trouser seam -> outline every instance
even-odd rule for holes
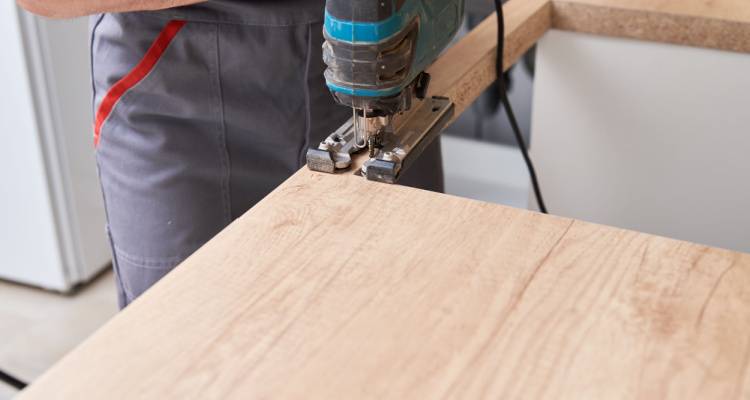
[[[162,266],[166,267],[175,265],[188,256],[181,255],[177,256],[161,257],[157,259],[150,259],[136,256],[123,250],[115,244],[113,244],[113,249],[118,255],[120,257],[132,264],[146,268],[150,266],[157,267]]]
[[[312,24],[308,24],[307,35],[307,45],[303,78],[303,84],[305,100],[305,133],[302,146],[299,152],[299,163],[298,168],[301,168],[306,162],[305,157],[306,149],[310,147],[311,125],[310,95],[309,80],[309,74],[311,65],[312,43]]]
[[[99,26],[104,18],[106,14],[103,13],[98,17],[96,21],[93,25],[90,33],[89,56],[91,75],[92,97],[92,115],[96,115],[96,93],[97,93],[95,81],[94,79],[95,73],[94,69],[95,65],[94,60],[94,43],[96,36],[96,32]]]
[[[112,266],[118,286],[118,301],[120,307],[124,307],[129,301],[132,296],[132,291],[128,288],[120,269],[119,263],[109,223],[108,203],[106,197],[105,190],[101,190],[102,202],[106,220],[105,231],[110,246],[112,261]],[[96,114],[96,87],[94,67],[94,42],[96,38],[96,32],[99,26],[106,14],[101,14],[91,29],[90,38],[90,56],[91,74],[92,96],[92,115]],[[96,167],[99,183],[103,182],[99,157],[99,152],[95,149]]]
[[[215,32],[215,70],[213,74],[212,80],[216,86],[218,108],[219,126],[219,148],[221,164],[224,171],[224,175],[221,183],[224,214],[224,223],[229,224],[232,220],[231,187],[231,162],[228,148],[225,115],[225,107],[223,99],[223,92],[221,76],[220,24],[213,24]]]

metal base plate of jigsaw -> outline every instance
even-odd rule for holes
[[[395,184],[401,176],[441,132],[453,116],[454,106],[449,99],[442,97],[430,97],[420,102],[417,107],[397,121],[395,132],[385,137],[373,156],[364,163],[359,173],[369,180]],[[350,120],[325,139],[317,148],[309,149],[307,153],[307,165],[311,170],[329,173],[350,168],[352,161],[352,155],[365,149],[357,146],[354,129],[354,121]]]

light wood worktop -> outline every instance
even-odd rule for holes
[[[397,398],[608,399],[616,398],[727,399],[750,398],[750,255],[407,188],[367,182],[350,174],[324,175],[302,170],[176,269],[21,394],[20,399],[298,398],[303,399]],[[587,32],[749,52],[747,32],[750,21],[745,1],[549,0],[513,0],[507,5],[506,68],[551,27]],[[461,112],[494,80],[494,19],[490,18],[434,64],[432,94],[451,96]]]
[[[204,398],[493,398],[664,398],[737,399],[750,397],[750,256],[658,237],[416,190],[367,182],[352,175],[329,176],[301,171],[104,327],[37,382],[20,398]]]

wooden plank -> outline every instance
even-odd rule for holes
[[[493,14],[484,21],[458,43],[452,47],[428,69],[433,79],[430,89],[430,94],[448,97],[456,104],[456,118],[496,79],[495,64],[497,45],[497,17]],[[551,5],[549,0],[514,0],[505,5],[506,32],[505,37],[504,70],[509,69],[530,48],[538,41],[549,28],[551,23]]]
[[[303,171],[297,174],[128,308],[24,392],[20,399],[155,398],[525,398],[579,399],[584,398],[748,398],[750,332],[750,256],[632,232],[406,188],[371,183],[354,176],[330,176]]]
[[[703,18],[709,18],[723,21],[750,22],[750,9],[746,0],[552,0],[556,3],[574,3],[605,8],[630,10],[648,13],[682,15]]]
[[[554,28],[564,30],[610,36],[621,37],[740,52],[750,52],[750,3],[744,0],[554,0],[552,24]]]

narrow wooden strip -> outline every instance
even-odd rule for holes
[[[672,14],[739,22],[750,23],[750,9],[746,0],[552,0],[556,3],[568,3],[630,10],[662,14]]]
[[[431,94],[452,98],[456,108],[456,118],[496,79],[495,68],[495,57],[497,46],[497,16],[491,15],[457,44],[449,49],[428,71],[432,75]],[[549,0],[513,0],[505,5],[506,32],[505,39],[504,70],[509,69],[530,48],[541,38],[551,25],[551,5]]]
[[[731,51],[750,53],[750,3],[729,1],[703,2],[693,0],[667,1],[659,2],[655,1],[595,0],[553,0],[552,27],[561,30],[676,44]]]

